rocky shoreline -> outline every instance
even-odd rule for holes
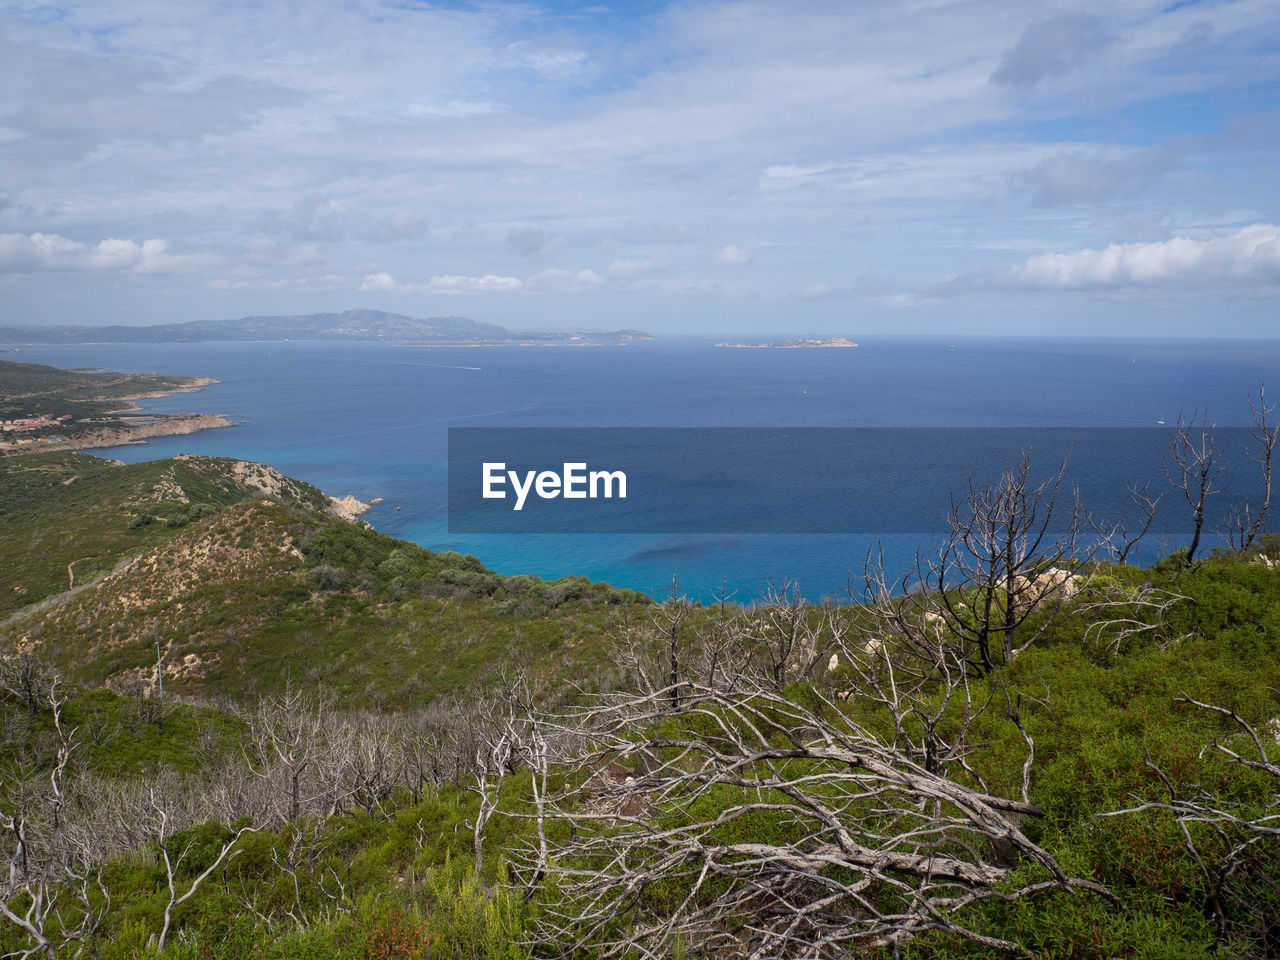
[[[178,413],[152,423],[142,424],[125,424],[109,427],[88,437],[70,440],[56,446],[62,449],[86,449],[143,443],[149,438],[190,434],[203,430],[230,427],[236,425],[233,421],[222,415]]]
[[[157,421],[143,424],[132,424],[122,421],[103,425],[82,435],[69,437],[58,441],[21,444],[0,440],[0,452],[19,453],[52,450],[84,450],[145,443],[150,438],[190,434],[203,430],[235,426],[233,421],[222,415],[179,413],[170,415],[157,415]]]
[[[152,438],[190,434],[207,429],[216,429],[234,426],[235,422],[223,415],[182,412],[171,414],[148,414],[149,422],[136,423],[127,418],[120,418],[97,423],[91,420],[68,425],[81,428],[82,432],[74,432],[60,439],[33,437],[37,442],[19,443],[14,440],[0,440],[0,454],[16,454],[46,450],[86,450],[143,443]],[[138,413],[143,408],[133,401],[159,398],[181,393],[194,393],[220,381],[207,377],[185,377],[180,385],[141,391],[112,399],[120,405],[106,415]]]
[[[358,500],[354,495],[349,494],[341,498],[329,496],[329,509],[332,514],[350,522],[357,522],[358,516],[370,510],[371,504]]]

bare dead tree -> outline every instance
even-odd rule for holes
[[[1174,489],[1181,491],[1192,513],[1193,536],[1185,556],[1185,563],[1189,565],[1193,560],[1201,540],[1206,521],[1206,509],[1211,498],[1222,491],[1225,483],[1226,464],[1223,460],[1223,453],[1216,445],[1213,425],[1208,422],[1207,413],[1203,414],[1197,428],[1194,411],[1189,421],[1180,413],[1173,433],[1168,440],[1168,456],[1163,465],[1166,476]]]
[[[443,755],[443,745],[446,739],[442,701],[437,699],[425,709],[412,712],[403,718],[401,732],[403,738],[402,751],[404,766],[405,785],[410,789],[415,803],[423,799],[425,787],[441,784],[446,778],[446,761]]]
[[[550,858],[550,849],[547,832],[548,799],[549,795],[548,782],[552,759],[550,740],[543,724],[534,722],[524,749],[527,763],[531,771],[531,788],[535,807],[534,820],[536,843],[533,853],[533,873],[525,884],[524,899],[529,901],[546,875]]]
[[[61,812],[66,800],[65,784],[68,763],[78,744],[75,731],[63,726],[61,716],[67,698],[59,689],[60,683],[56,675],[42,675],[38,685],[21,682],[16,690],[6,682],[5,688],[25,701],[29,709],[34,705],[42,705],[51,711],[57,739],[56,759],[47,775],[48,787],[29,791],[26,783],[20,783],[17,797],[5,798],[13,805],[14,813],[0,811],[0,829],[6,837],[6,868],[4,882],[0,886],[0,917],[16,926],[32,945],[17,955],[26,958],[42,954],[51,959],[56,957],[58,948],[68,940],[64,933],[57,944],[50,929],[50,918],[55,912],[59,885],[79,878],[65,855],[65,822]],[[28,678],[34,674],[24,669],[18,676]]]
[[[1263,905],[1274,903],[1277,890],[1272,868],[1280,859],[1280,763],[1271,757],[1280,747],[1280,719],[1272,718],[1262,731],[1247,722],[1231,709],[1195,699],[1184,693],[1174,700],[1231,719],[1245,745],[1243,753],[1229,742],[1214,741],[1200,751],[1201,759],[1210,752],[1225,755],[1232,764],[1262,773],[1268,785],[1252,803],[1244,801],[1237,795],[1229,799],[1197,786],[1188,789],[1177,784],[1148,757],[1147,764],[1162,783],[1168,799],[1142,801],[1128,808],[1098,814],[1102,817],[1130,815],[1145,811],[1162,811],[1171,814],[1183,838],[1183,846],[1203,879],[1207,912],[1214,918],[1219,944],[1232,938],[1253,941],[1251,956],[1271,957],[1280,949],[1279,916],[1262,916]]]
[[[335,788],[340,782],[333,768],[341,761],[342,747],[333,742],[335,734],[329,704],[322,698],[309,698],[291,686],[281,695],[262,700],[249,718],[249,733],[242,753],[252,774],[270,785],[270,809],[260,813],[269,822],[286,823],[320,806],[329,808],[327,812],[336,812],[340,798]]]
[[[928,675],[951,648],[959,651],[967,668],[986,674],[1033,644],[1051,625],[1061,602],[1076,594],[1080,579],[1069,570],[1082,559],[1077,547],[1083,509],[1074,495],[1063,505],[1066,460],[1052,477],[1037,485],[1032,480],[1029,456],[1024,452],[1017,462],[1006,467],[996,483],[983,487],[971,482],[963,499],[953,498],[947,516],[947,529],[935,554],[918,552],[914,567],[893,578],[886,573],[882,553],[869,552],[860,581],[851,580],[850,593],[855,602],[868,605],[877,623],[891,632],[901,650],[913,654]],[[1048,613],[1032,625],[1027,624],[1035,613]]]
[[[622,675],[630,678],[630,683],[645,689],[667,689],[674,705],[679,703],[681,682],[685,679],[692,680],[699,675],[701,648],[696,644],[689,628],[694,615],[694,604],[679,592],[678,580],[674,575],[669,594],[663,602],[650,605],[638,622],[631,620],[632,614],[624,607],[614,621],[615,634],[618,638],[618,662]]]
[[[37,713],[49,708],[51,690],[55,682],[56,675],[35,655],[28,651],[21,651],[0,656],[0,690],[6,691],[21,702],[30,713]]]
[[[1149,531],[1155,519],[1159,502],[1164,494],[1151,495],[1149,482],[1140,487],[1135,483],[1127,487],[1131,501],[1139,513],[1135,529],[1121,520],[1108,524],[1099,524],[1090,514],[1087,521],[1097,536],[1097,541],[1112,563],[1124,565],[1133,550]]]
[[[1268,416],[1275,406],[1268,408],[1265,402],[1265,387],[1259,383],[1257,403],[1250,397],[1249,405],[1252,419],[1251,436],[1258,446],[1245,454],[1259,466],[1262,487],[1261,500],[1255,507],[1250,504],[1247,496],[1233,508],[1229,521],[1228,542],[1233,549],[1243,552],[1250,548],[1261,532],[1268,515],[1272,488],[1272,459],[1277,439],[1280,435],[1280,426],[1269,425]]]
[[[473,847],[476,873],[480,874],[483,864],[483,837],[485,828],[497,809],[506,775],[517,771],[523,759],[529,755],[534,741],[533,699],[527,675],[521,671],[513,676],[503,678],[495,695],[479,703],[477,711],[482,732],[475,749],[476,780],[472,788],[480,800],[473,824]]]
[[[896,655],[897,668],[904,677],[910,675],[921,681],[927,678],[952,649],[962,653],[962,646],[948,631],[947,623],[941,614],[941,599],[928,592],[919,578],[929,567],[918,555],[914,570],[904,570],[895,578],[889,578],[881,546],[868,551],[860,578],[850,576],[848,591],[854,605],[848,609],[853,613],[836,633],[835,640],[844,661],[854,667],[864,679],[874,680],[892,647]],[[966,609],[962,601],[957,601],[957,610]]]
[[[804,600],[797,582],[792,579],[781,582],[771,581],[767,586],[763,602],[756,608],[754,646],[763,657],[767,676],[775,689],[782,690],[790,678],[807,675],[818,658],[818,628],[814,621],[814,609]]]
[[[484,830],[498,805],[512,752],[512,743],[509,732],[504,730],[498,733],[487,746],[487,750],[479,747],[476,754],[477,781],[474,790],[479,796],[479,804],[473,825],[473,848],[476,874],[480,874],[483,864],[483,840]]]
[[[750,645],[747,640],[751,627],[750,613],[740,605],[732,603],[726,586],[723,582],[714,604],[709,611],[706,627],[700,633],[694,654],[698,659],[694,672],[706,685],[731,688],[750,667]]]
[[[949,530],[938,557],[928,574],[928,583],[942,607],[937,612],[950,632],[975,649],[978,664],[985,672],[993,669],[992,642],[999,643],[1003,660],[1007,661],[1037,640],[1053,618],[1046,618],[1036,631],[1016,642],[1017,631],[1039,607],[1062,596],[1069,576],[1057,566],[1074,561],[1080,513],[1079,503],[1072,499],[1067,520],[1060,530],[1053,529],[1067,463],[1065,459],[1054,477],[1032,487],[1029,456],[1024,452],[1017,464],[1007,467],[995,485],[981,488],[971,484],[964,502],[953,501],[948,520]]]
[[[682,657],[686,641],[684,635],[686,625],[692,614],[692,605],[688,599],[679,593],[678,580],[673,573],[671,593],[667,600],[654,609],[654,623],[660,634],[665,651],[667,666],[667,687],[672,706],[678,706],[681,694],[681,679],[684,668]]]
[[[1073,877],[1021,830],[1020,819],[1041,813],[1035,806],[970,787],[927,769],[910,754],[824,700],[811,709],[790,701],[765,684],[731,693],[688,681],[677,710],[670,706],[670,690],[655,691],[585,710],[575,721],[593,730],[594,749],[582,757],[571,788],[545,801],[545,819],[569,826],[544,834],[560,838],[545,852],[529,850],[525,868],[545,870],[554,891],[534,920],[541,942],[569,954],[580,950],[604,957],[664,957],[678,948],[697,956],[832,958],[903,943],[928,930],[943,930],[999,951],[1022,952],[1017,943],[982,934],[965,923],[966,911],[989,898],[1016,901],[1051,889],[1111,895],[1091,880]]]
[[[260,827],[246,825],[235,831],[231,838],[221,844],[219,852],[209,865],[190,882],[185,891],[179,894],[177,876],[182,864],[190,854],[196,843],[195,839],[190,840],[176,856],[171,854],[168,842],[172,835],[169,814],[162,800],[153,793],[152,798],[152,808],[157,838],[156,842],[165,868],[169,898],[164,910],[162,926],[154,938],[157,956],[163,954],[172,922],[174,911],[194,895],[202,884],[223,862],[236,855],[231,852],[242,836],[247,833],[256,832]]]
[[[337,735],[330,733],[330,748],[333,753],[337,775],[336,787],[330,795],[335,798],[350,798],[353,803],[372,815],[376,811],[385,817],[387,813],[383,805],[390,797],[395,787],[405,781],[406,763],[403,750],[403,737],[397,736],[391,725],[384,717],[374,714],[362,714],[344,719],[337,727]]]
[[[48,765],[34,775],[4,782],[0,791],[0,843],[5,869],[0,881],[0,925],[13,924],[28,944],[5,956],[24,958],[39,956],[52,958],[76,944],[76,956],[94,950],[96,932],[111,905],[109,892],[102,881],[101,865],[114,849],[102,851],[94,825],[78,815],[84,800],[78,796],[71,761],[81,743],[78,729],[66,726],[62,711],[68,699],[55,672],[41,671],[36,704],[49,713],[53,729],[53,755]],[[24,701],[31,687],[25,686],[15,695]]]
[[[949,776],[954,765],[960,767],[986,791],[986,785],[981,773],[970,766],[966,760],[976,745],[969,734],[974,723],[991,709],[1001,682],[987,686],[985,694],[975,695],[970,672],[958,649],[941,645],[927,672],[920,669],[918,655],[906,641],[885,631],[866,640],[866,632],[850,631],[837,637],[845,681],[836,698],[862,711],[863,724],[891,747],[933,775]],[[884,619],[891,623],[897,615],[888,611]]]

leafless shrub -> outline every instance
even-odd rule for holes
[[[550,892],[536,922],[542,941],[567,953],[583,948],[601,956],[669,956],[677,947],[699,956],[835,958],[860,950],[900,944],[927,930],[944,930],[999,950],[1020,952],[1018,944],[984,935],[965,925],[966,909],[988,898],[1018,900],[1046,890],[1088,891],[1110,897],[1101,885],[1069,875],[1021,830],[1021,819],[1041,812],[1026,801],[1009,800],[933,772],[909,750],[864,726],[826,699],[805,708],[762,683],[733,693],[686,681],[678,709],[672,711],[669,690],[658,690],[583,711],[572,718],[579,728],[592,730],[593,749],[581,758],[573,788],[541,802],[539,836],[565,835],[542,827],[567,821],[569,838],[528,852],[525,872],[548,876]],[[1015,879],[1013,867],[1034,865],[1037,879]]]
[[[0,832],[3,836],[4,876],[0,880],[0,919],[17,927],[29,945],[15,955],[25,959],[38,955],[55,958],[59,949],[87,937],[96,926],[96,914],[90,907],[90,886],[98,881],[88,857],[92,838],[73,828],[65,815],[67,767],[79,744],[76,730],[64,726],[61,713],[67,699],[57,675],[40,670],[30,670],[30,660],[19,671],[6,677],[5,689],[22,697],[28,708],[47,709],[51,712],[57,744],[56,756],[45,780],[23,777],[5,784],[4,796],[0,798]],[[60,896],[78,897],[84,906],[82,923],[64,922],[59,909]],[[8,685],[18,678],[17,690]]]
[[[1207,414],[1202,414],[1197,427],[1194,411],[1189,421],[1180,413],[1173,433],[1168,440],[1168,458],[1164,464],[1165,473],[1171,485],[1181,492],[1192,513],[1193,536],[1185,556],[1185,563],[1191,564],[1200,543],[1206,522],[1208,505],[1211,498],[1221,492],[1225,484],[1226,463],[1223,459],[1223,452],[1216,444],[1214,426],[1208,422]]]
[[[998,482],[984,488],[971,483],[964,497],[951,503],[943,540],[933,554],[918,552],[914,568],[895,577],[888,574],[881,554],[869,553],[860,580],[850,582],[852,599],[866,606],[874,620],[900,650],[918,661],[918,669],[930,675],[947,656],[958,656],[967,669],[986,674],[1034,644],[1052,624],[1060,604],[1077,593],[1081,579],[1070,571],[1082,560],[1078,537],[1084,511],[1074,495],[1064,508],[1062,502],[1066,460],[1052,478],[1033,485],[1029,456],[1024,453],[1018,462],[1005,468]],[[1036,612],[1045,615],[1029,624]]]
[[[1190,597],[1145,583],[1133,588],[1100,577],[1090,580],[1088,596],[1079,602],[1079,612],[1090,619],[1082,638],[1084,642],[1101,649],[1106,656],[1113,658],[1120,655],[1127,642],[1140,637],[1153,637],[1164,646],[1170,646],[1182,638],[1169,635],[1166,616],[1177,604],[1194,602]]]
[[[1192,698],[1184,693],[1174,700],[1230,718],[1240,732],[1244,754],[1229,742],[1213,742],[1199,751],[1202,758],[1211,751],[1227,756],[1233,764],[1262,773],[1271,783],[1261,802],[1246,803],[1238,799],[1229,799],[1199,787],[1185,788],[1176,783],[1148,757],[1147,764],[1162,784],[1168,799],[1141,801],[1131,807],[1098,815],[1106,818],[1154,810],[1171,814],[1183,838],[1183,846],[1203,879],[1206,910],[1214,918],[1219,944],[1232,938],[1253,942],[1251,956],[1272,957],[1280,947],[1280,916],[1263,913],[1264,905],[1274,903],[1278,889],[1273,867],[1280,859],[1280,764],[1271,758],[1280,750],[1280,719],[1272,719],[1262,731],[1245,721],[1233,710]]]
[[[1268,420],[1268,414],[1276,408],[1266,406],[1264,385],[1259,384],[1257,403],[1250,399],[1249,405],[1252,418],[1251,435],[1258,447],[1247,451],[1247,456],[1258,465],[1262,489],[1260,502],[1252,506],[1247,497],[1233,507],[1228,520],[1228,541],[1231,547],[1242,552],[1249,549],[1262,531],[1268,515],[1272,489],[1272,459],[1277,440],[1280,436],[1280,426],[1272,426]]]
[[[35,655],[25,650],[0,656],[0,690],[6,691],[21,702],[30,713],[36,713],[49,708],[52,689],[56,682],[56,674]]]
[[[1152,495],[1149,482],[1140,487],[1135,483],[1127,488],[1131,501],[1139,513],[1135,528],[1122,521],[1099,523],[1090,515],[1086,516],[1087,522],[1096,535],[1096,543],[1103,553],[1111,562],[1121,565],[1127,563],[1129,556],[1148,533],[1155,519],[1158,506],[1163,494]]]
[[[183,863],[196,845],[195,838],[190,839],[182,848],[171,853],[169,842],[173,832],[168,811],[162,799],[152,793],[151,800],[151,825],[165,870],[167,887],[169,896],[164,910],[161,928],[153,938],[157,955],[163,954],[172,922],[174,910],[193,896],[214,871],[226,861],[236,855],[231,852],[244,834],[258,831],[259,827],[248,825],[241,827],[220,845],[218,853],[206,868],[185,885],[186,889],[179,894],[179,887],[183,885],[177,878]]]

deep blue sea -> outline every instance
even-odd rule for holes
[[[1221,427],[1249,423],[1248,397],[1265,380],[1280,397],[1280,341],[925,339],[867,338],[854,350],[747,350],[716,348],[711,340],[671,340],[603,346],[435,348],[383,343],[298,342],[128,345],[23,345],[6,360],[214,377],[221,382],[201,392],[142,402],[145,410],[221,413],[241,421],[239,426],[96,452],[131,462],[189,452],[262,461],[335,495],[385,499],[364,517],[379,530],[429,547],[472,553],[494,570],[553,578],[574,573],[663,596],[677,574],[682,592],[707,598],[724,583],[740,602],[756,599],[771,579],[794,578],[809,598],[844,597],[848,578],[878,539],[870,535],[557,535],[449,535],[446,514],[446,430],[456,426],[623,427],[1153,427],[1205,408]],[[891,567],[906,564],[920,537],[894,534],[882,538]],[[1140,478],[1124,475],[1117,470],[1117,488]]]

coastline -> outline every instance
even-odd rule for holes
[[[751,349],[841,349],[858,347],[858,344],[840,336],[835,338],[803,339],[756,343],[722,342],[715,343],[715,347],[724,348]]]
[[[147,423],[133,423],[123,420],[103,423],[97,427],[90,427],[82,436],[74,436],[55,441],[21,443],[0,440],[0,454],[8,455],[51,450],[90,450],[119,446],[144,444],[151,438],[192,434],[207,429],[217,429],[235,426],[235,422],[224,415],[181,412],[172,414],[154,414],[155,421]],[[139,412],[142,408],[135,400],[155,399],[181,393],[194,393],[220,381],[209,377],[189,377],[181,384],[170,388],[145,390],[120,397],[104,398],[123,405],[110,409],[106,416]]]

